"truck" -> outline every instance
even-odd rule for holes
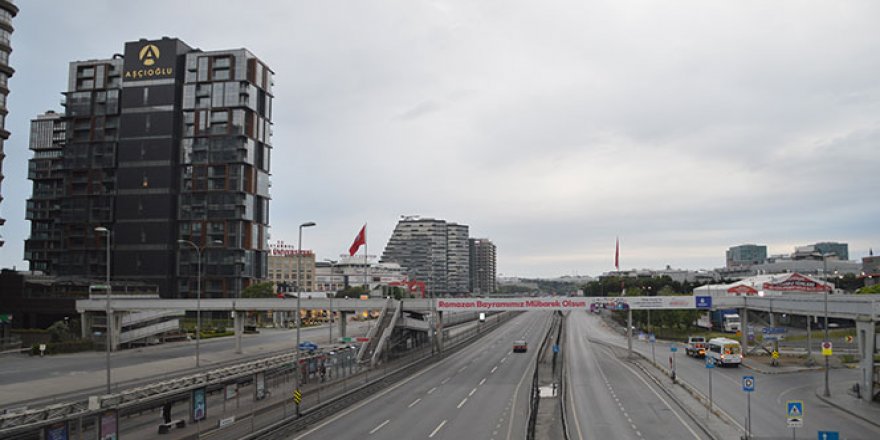
[[[705,357],[706,353],[706,341],[705,337],[701,336],[689,336],[687,344],[685,348],[686,353],[688,356],[701,358]]]
[[[730,333],[735,333],[741,330],[741,324],[740,317],[736,309],[720,309],[707,312],[700,316],[697,322],[698,327],[713,329]]]

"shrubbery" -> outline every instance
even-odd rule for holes
[[[94,341],[86,339],[82,339],[78,340],[72,340],[61,342],[51,342],[46,344],[45,354],[53,354],[72,353],[86,351],[90,351],[95,349],[95,345]],[[40,355],[39,344],[33,344],[31,350],[31,355]]]

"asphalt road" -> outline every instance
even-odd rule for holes
[[[567,321],[567,359],[569,376],[569,429],[575,439],[629,439],[633,440],[652,439],[701,439],[698,429],[688,425],[686,415],[666,397],[634,367],[623,361],[608,347],[590,342],[588,338],[595,333],[593,318],[584,313],[571,313]]]
[[[798,429],[797,436],[801,438],[816,438],[818,431],[839,431],[841,439],[880,439],[880,429],[823,402],[815,396],[815,391],[824,385],[824,371],[816,371],[776,374],[764,374],[744,367],[706,369],[704,360],[687,357],[681,348],[675,355],[677,376],[707,395],[710,371],[712,375],[714,404],[738,422],[740,429],[745,427],[748,410],[747,396],[742,387],[742,377],[746,375],[754,376],[756,390],[751,395],[752,436],[767,438],[792,438],[792,430],[787,427],[786,400],[800,400],[804,402],[804,427]],[[625,346],[626,340],[622,335],[610,329],[600,318],[585,312],[589,326],[585,329],[592,338],[608,341]],[[858,370],[835,369],[830,371],[831,380],[854,384],[858,379]],[[669,343],[656,342],[655,355],[658,362],[667,364],[671,352]],[[634,337],[633,348],[651,359],[651,343],[639,341]]]
[[[409,378],[346,410],[294,438],[300,439],[353,438],[386,439],[524,439],[527,417],[530,374],[538,346],[548,327],[551,313],[531,312],[519,316],[469,346]],[[520,338],[528,340],[530,350],[526,353],[512,353],[513,341]]]
[[[17,354],[0,355],[0,408],[13,407],[92,394],[103,391],[106,383],[106,360],[104,351],[79,353],[41,357]],[[195,367],[195,341],[185,341],[135,349],[121,350],[111,354],[112,380],[115,389],[153,381],[171,375],[184,375],[198,371]],[[242,342],[242,354],[235,354],[235,338],[229,337],[202,340],[200,346],[201,369],[209,369],[233,362],[284,350],[292,350],[295,345],[295,330],[283,329],[264,329],[258,334],[244,336]],[[309,340],[324,346],[329,339],[329,330],[326,326],[301,329],[301,341]],[[363,336],[373,322],[349,321],[347,331],[347,336]],[[334,339],[339,336],[338,327],[334,329]]]

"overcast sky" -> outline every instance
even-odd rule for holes
[[[498,246],[498,272],[506,276],[595,275],[613,268],[615,237],[620,236],[622,268],[709,268],[723,266],[727,247],[752,242],[768,245],[770,253],[789,253],[794,246],[823,241],[849,242],[851,259],[859,259],[880,242],[880,1],[548,1],[520,0],[458,1],[117,1],[27,1],[16,1],[21,11],[14,21],[11,87],[3,184],[1,266],[24,268],[23,243],[29,233],[24,204],[32,189],[27,174],[29,120],[49,109],[60,111],[69,60],[107,58],[123,51],[124,41],[172,36],[205,50],[247,47],[275,71],[271,241],[297,242],[297,225],[308,220],[319,224],[305,233],[304,248],[314,248],[320,260],[344,254],[360,227],[368,222],[369,253],[380,255],[400,215],[424,215],[470,225],[471,237],[488,237]]]

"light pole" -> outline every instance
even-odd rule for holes
[[[201,297],[202,257],[202,253],[200,248],[196,244],[191,241],[178,239],[178,244],[184,244],[192,246],[197,251],[197,314],[196,337],[196,367],[200,368],[200,341],[201,325],[200,302]]]
[[[111,237],[110,230],[102,226],[94,228],[95,232],[106,234],[106,278],[105,282],[106,296],[106,351],[106,393],[111,395],[111,363],[110,356],[112,340],[111,334],[112,324],[111,308],[110,304],[111,298],[110,275],[110,255]]]
[[[302,232],[303,228],[316,226],[316,222],[306,222],[299,226],[297,262],[297,292],[296,319],[296,343],[297,363],[297,367],[299,367],[298,363],[299,359],[300,329],[301,327],[301,297],[303,280],[302,267]]]
[[[328,311],[329,315],[329,344],[333,344],[332,336],[333,332],[334,316],[333,305],[332,303],[333,299],[330,299],[330,310]],[[325,259],[324,262],[329,262],[331,266],[330,277],[330,289],[333,290],[334,280],[334,271],[337,261],[330,259]],[[335,292],[334,297],[335,299]]]
[[[829,340],[828,319],[828,300],[829,290],[827,284],[827,258],[828,254],[824,253],[822,254],[823,262],[823,280],[824,302],[824,341],[826,344]],[[824,376],[824,397],[830,397],[829,380],[829,356],[826,355],[824,361],[825,361]]]

